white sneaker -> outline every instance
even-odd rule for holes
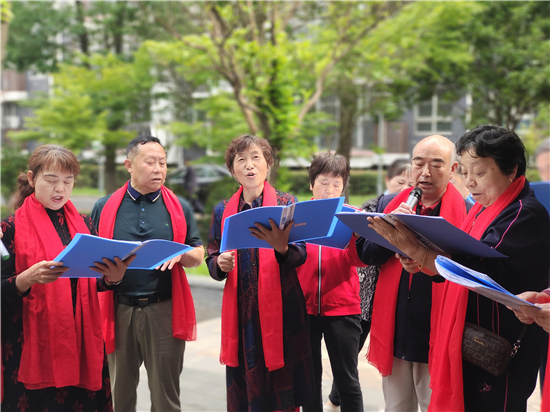
[[[323,411],[326,412],[335,412],[340,411],[340,406],[337,406],[333,404],[329,399],[324,405],[323,407]]]

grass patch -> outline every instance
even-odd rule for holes
[[[194,275],[209,276],[210,276],[208,268],[204,260],[198,267],[192,268],[187,268],[185,269],[186,273]]]

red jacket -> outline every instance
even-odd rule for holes
[[[311,244],[307,244],[307,261],[296,270],[304,294],[308,315],[337,316],[361,314],[359,290],[359,280],[356,268],[367,266],[359,259],[355,245],[356,237],[352,236],[348,247],[344,250]],[[321,259],[318,258],[321,253]],[[319,262],[321,267],[319,271]]]

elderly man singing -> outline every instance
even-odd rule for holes
[[[148,372],[152,410],[163,411],[177,411],[181,409],[179,397],[180,389],[179,377],[182,371],[185,341],[196,340],[196,324],[194,306],[184,267],[196,267],[203,261],[204,253],[197,226],[190,205],[164,186],[167,168],[165,151],[156,137],[142,135],[129,143],[124,164],[130,175],[130,180],[113,194],[98,200],[92,212],[92,218],[100,236],[120,240],[143,241],[150,239],[164,239],[186,244],[194,247],[191,251],[176,257],[154,270],[130,270],[125,278],[114,286],[114,293],[104,293],[100,301],[104,318],[104,331],[108,356],[115,411],[136,411],[136,391],[139,381],[139,369],[143,361]]]
[[[356,244],[358,253],[363,263],[382,265],[374,297],[371,331],[371,338],[368,359],[383,375],[383,390],[387,411],[410,411],[419,409],[426,411],[430,401],[431,391],[429,387],[430,376],[428,368],[431,322],[436,319],[439,304],[440,286],[422,272],[423,263],[399,258],[391,251],[361,237]],[[455,226],[460,226],[467,213],[466,203],[460,194],[450,182],[457,165],[454,144],[446,137],[434,135],[421,140],[413,150],[411,177],[414,187],[419,187],[423,192],[421,199],[413,209],[406,202],[413,188],[406,189],[398,193],[382,197],[377,206],[376,212],[417,214],[443,217]]]

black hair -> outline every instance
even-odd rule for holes
[[[411,163],[409,160],[405,159],[396,159],[388,168],[386,174],[388,180],[391,180],[393,177],[402,175],[405,171],[410,171]]]
[[[128,144],[126,153],[127,157],[128,158],[129,158],[131,153],[135,151],[137,149],[138,145],[143,145],[150,142],[154,142],[157,143],[162,146],[160,140],[156,137],[148,135],[143,135],[135,138]]]
[[[525,148],[523,143],[516,133],[500,126],[490,125],[480,125],[469,131],[460,138],[456,144],[456,152],[459,157],[466,151],[475,156],[494,159],[501,172],[506,175],[512,174],[517,165],[517,171],[516,176],[521,176],[525,174],[526,168],[526,161]]]
[[[315,156],[309,168],[309,180],[312,188],[317,177],[322,174],[330,175],[336,177],[342,177],[344,189],[346,187],[350,172],[350,167],[349,163],[345,157],[339,154],[334,154],[330,152],[325,152]]]

